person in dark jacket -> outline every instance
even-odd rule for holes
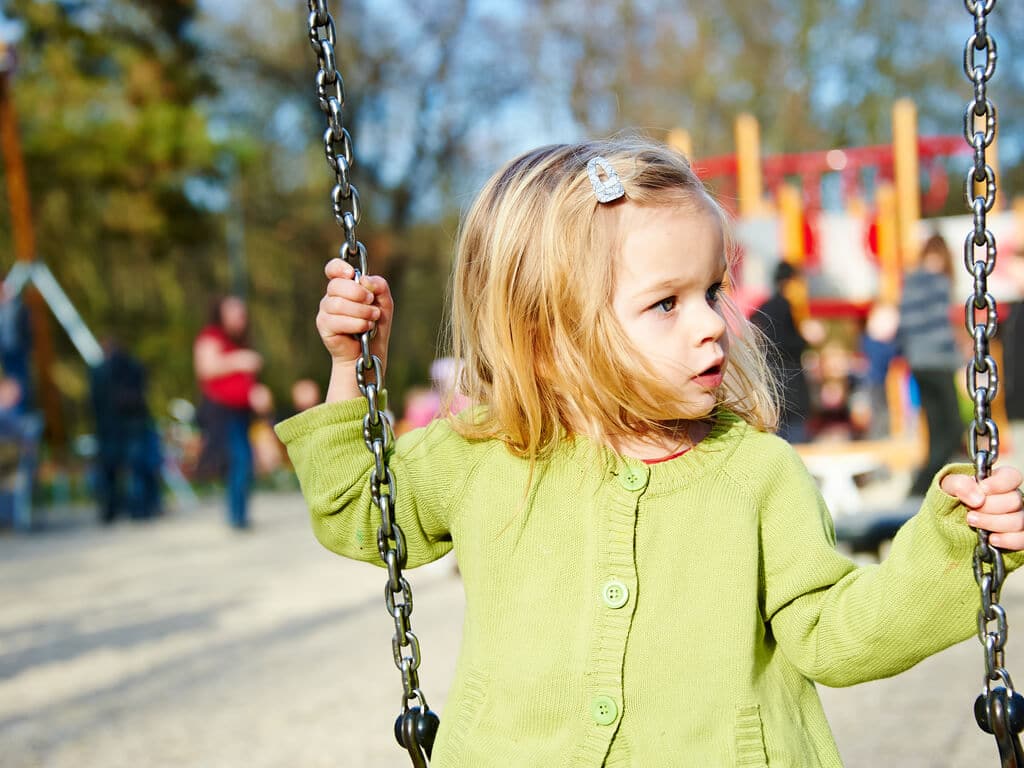
[[[1016,286],[1019,297],[1017,301],[1011,304],[1008,316],[999,329],[999,335],[1003,340],[1003,360],[1002,381],[1005,388],[1005,402],[1011,431],[1009,444],[1010,452],[1018,462],[1024,455],[1024,244],[1019,244],[1011,259],[1009,272]]]
[[[785,293],[788,285],[800,276],[799,268],[788,262],[780,261],[774,272],[774,294],[758,308],[751,318],[754,325],[760,329],[774,346],[769,352],[768,361],[782,394],[782,407],[778,435],[791,443],[807,442],[808,437],[807,424],[811,407],[810,389],[802,362],[802,357],[808,346],[797,325],[791,304]]]
[[[146,399],[146,375],[142,364],[112,341],[108,339],[104,345],[105,359],[91,371],[91,386],[97,442],[96,471],[96,486],[100,523],[109,524],[124,512],[131,520],[152,518],[160,512],[160,473],[162,454],[159,439]]]

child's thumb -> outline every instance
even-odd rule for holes
[[[940,485],[944,492],[957,498],[968,507],[977,508],[984,504],[985,496],[975,479],[967,475],[957,474],[950,474],[943,478]]]

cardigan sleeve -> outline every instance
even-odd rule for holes
[[[384,566],[376,549],[380,514],[370,497],[370,477],[374,461],[363,440],[363,418],[366,412],[365,400],[359,399],[317,406],[278,424],[275,431],[285,444],[311,514],[314,533],[323,546],[343,556]],[[406,566],[412,568],[440,558],[452,548],[449,515],[457,472],[445,470],[465,463],[468,443],[455,435],[445,422],[438,421],[425,428],[412,431],[393,442],[388,458],[396,486],[395,518],[405,537],[408,555]]]
[[[950,465],[936,476],[918,513],[901,528],[884,563],[858,567],[835,551],[832,519],[813,481],[795,452],[788,448],[762,501],[761,518],[765,618],[782,652],[807,677],[830,686],[844,686],[901,673],[928,656],[976,633],[980,598],[971,563],[977,535],[966,525],[966,508],[939,488],[939,481],[947,472],[972,472],[970,465]],[[1004,557],[1008,572],[1022,565],[1022,553],[1010,553]]]

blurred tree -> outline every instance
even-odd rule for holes
[[[970,94],[961,67],[963,43],[972,24],[962,5],[913,0],[897,4],[878,0],[847,0],[826,4],[808,0],[765,0],[753,6],[745,0],[681,4],[664,0],[641,3],[625,0],[534,0],[533,57],[547,87],[560,90],[572,106],[573,117],[590,132],[605,133],[635,125],[661,132],[680,125],[692,131],[698,155],[726,153],[733,149],[733,117],[740,111],[752,112],[762,123],[762,139],[767,151],[793,151],[840,145],[887,143],[891,138],[891,106],[896,98],[908,96],[918,102],[922,132],[959,133],[963,106]],[[991,20],[1002,52],[1022,43],[1020,21],[1010,25],[1007,13]],[[1000,74],[1020,92],[1020,69],[1004,65]],[[578,23],[585,11],[587,24]]]
[[[355,142],[354,182],[360,190],[365,218],[359,227],[374,269],[388,275],[400,302],[388,381],[396,407],[406,386],[423,381],[435,351],[457,214],[479,181],[515,152],[540,143],[637,127],[657,135],[679,125],[690,130],[698,156],[733,151],[733,117],[742,110],[759,116],[766,152],[889,141],[891,103],[899,95],[916,99],[924,133],[957,133],[970,92],[959,63],[970,20],[960,4],[867,0],[682,3],[665,0],[522,0],[513,4],[464,0],[333,0],[339,67],[348,84],[345,119]],[[314,97],[315,56],[307,41],[305,4],[282,0],[250,4],[204,0],[9,0],[4,9],[26,26],[14,83],[37,220],[39,249],[97,333],[116,332],[150,366],[155,400],[194,393],[189,347],[211,297],[246,278],[257,345],[269,361],[264,377],[280,395],[297,376],[326,376],[325,358],[312,322],[323,286],[322,267],[343,239],[330,211],[331,176],[322,153],[323,120]],[[993,23],[1002,57],[992,91],[1000,108],[1006,189],[1023,189],[1024,128],[1011,122],[1024,106],[1024,68],[1012,64],[1024,47],[1024,16],[999,3]],[[64,363],[56,377],[68,396],[84,395],[84,371]],[[0,206],[0,246],[9,244],[6,206]]]
[[[114,334],[136,350],[151,370],[159,398],[191,390],[190,335],[196,324],[194,297],[210,283],[220,221],[188,200],[184,184],[191,175],[210,171],[215,149],[197,100],[213,93],[214,84],[200,66],[199,51],[189,33],[197,9],[191,0],[168,3],[152,0],[86,2],[35,2],[16,0],[5,10],[24,26],[12,88],[21,120],[21,135],[29,174],[40,258],[46,261],[97,335]],[[57,340],[64,353],[55,375],[72,408],[81,406],[88,380],[62,335]],[[10,252],[7,205],[0,205],[0,243]]]
[[[921,0],[893,6],[880,0],[846,0],[825,6],[812,0],[769,0],[754,7],[744,0],[682,5],[670,0],[523,0],[516,4],[343,0],[331,4],[338,28],[338,61],[347,83],[346,121],[356,141],[354,179],[361,192],[365,219],[360,230],[375,269],[389,276],[400,303],[389,382],[397,403],[405,386],[422,380],[435,349],[456,209],[479,178],[515,151],[537,143],[637,126],[656,133],[682,124],[693,132],[699,155],[732,151],[734,114],[747,110],[760,117],[766,151],[790,151],[839,145],[889,142],[892,100],[908,94],[920,103],[923,132],[956,133],[967,94],[959,56],[970,21],[961,6],[938,7]],[[242,19],[229,5],[211,4],[202,35],[210,67],[222,87],[209,108],[212,124],[231,136],[243,135],[251,151],[243,164],[234,201],[243,208],[256,333],[271,358],[286,363],[271,373],[280,392],[287,376],[324,374],[323,354],[311,322],[322,289],[321,263],[335,252],[342,236],[330,217],[328,194],[332,181],[321,150],[322,117],[314,105],[314,54],[295,26],[305,21],[291,3],[271,2]],[[1002,52],[1021,39],[1017,31],[1000,30]]]
[[[388,379],[394,405],[399,408],[405,387],[423,382],[436,351],[454,227],[452,195],[459,178],[472,172],[478,133],[528,87],[528,62],[513,45],[520,20],[468,0],[382,3],[365,0],[347,0],[330,4],[336,22],[338,67],[347,83],[344,122],[353,135],[355,158],[352,179],[360,192],[363,214],[358,234],[368,248],[372,269],[388,277],[399,302]],[[323,264],[338,251],[343,235],[332,216],[329,193],[335,180],[325,161],[321,138],[326,124],[315,99],[316,56],[299,28],[306,25],[306,12],[292,3],[268,3],[246,18],[212,7],[200,31],[209,52],[209,65],[221,86],[219,99],[209,105],[212,125],[230,135],[244,136],[254,150],[243,162],[235,200],[244,209],[255,335],[271,358],[284,364],[268,374],[279,393],[292,377],[326,375],[325,357],[312,321],[323,289]]]

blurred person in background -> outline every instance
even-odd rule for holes
[[[10,526],[17,530],[26,531],[31,528],[31,504],[43,424],[40,415],[25,410],[26,397],[21,384],[16,377],[4,375],[0,377],[0,526]]]
[[[438,417],[441,409],[441,399],[438,393],[431,388],[423,387],[413,387],[407,391],[404,400],[403,415],[394,428],[396,436],[401,435],[413,429],[425,426]]]
[[[927,457],[924,466],[917,472],[910,490],[910,496],[923,496],[928,489],[933,477],[959,451],[964,431],[955,386],[955,377],[963,362],[957,348],[950,316],[952,293],[952,254],[944,238],[937,233],[930,236],[923,245],[918,264],[905,278],[899,310],[898,343],[917,384],[922,412],[928,429]]]
[[[90,384],[97,443],[95,478],[100,523],[107,525],[112,523],[125,511],[130,519],[142,520],[156,516],[160,510],[160,471],[162,460],[160,441],[146,399],[146,375],[142,364],[118,345],[112,338],[104,341],[104,360],[90,371]]]
[[[314,379],[304,378],[294,382],[291,388],[291,397],[294,413],[300,413],[322,403],[323,399],[320,385]]]
[[[1018,300],[1011,304],[1008,317],[1000,327],[999,333],[1003,340],[1003,363],[1002,380],[1005,387],[1005,400],[1010,429],[1009,450],[1005,456],[1019,462],[1024,455],[1024,243],[1019,243],[1009,263],[1009,274],[1018,294]]]
[[[0,378],[0,420],[10,418],[21,411],[24,398],[24,393],[21,385],[16,377],[10,376],[5,373]]]
[[[394,429],[397,436],[410,430],[425,426],[435,419],[446,413],[456,414],[466,407],[467,401],[464,395],[458,392],[457,385],[459,366],[453,357],[441,357],[433,361],[430,367],[431,387],[413,387],[406,393],[403,416]]]
[[[751,315],[751,321],[769,340],[773,348],[768,351],[767,359],[775,379],[781,389],[782,403],[778,435],[791,443],[807,442],[808,437],[807,423],[811,407],[810,390],[806,374],[803,368],[802,358],[809,345],[797,325],[791,304],[786,295],[789,285],[800,277],[800,270],[789,262],[779,261],[774,273],[774,293]]]
[[[203,436],[203,442],[195,473],[201,478],[226,478],[228,523],[240,531],[249,527],[248,500],[253,478],[253,453],[249,435],[252,414],[251,397],[263,362],[261,356],[249,347],[249,318],[245,302],[237,296],[227,296],[213,302],[208,322],[196,338],[193,348],[194,367],[201,394],[198,423]]]
[[[0,367],[3,371],[4,376],[12,379],[19,385],[21,396],[16,407],[19,414],[31,410],[31,331],[28,311],[20,295],[10,293],[6,285],[0,284]]]
[[[866,436],[870,439],[880,439],[890,435],[890,418],[886,385],[890,367],[899,350],[896,339],[899,325],[899,309],[892,304],[876,303],[869,311],[860,343],[861,352],[865,360],[864,385],[867,393],[870,416]]]
[[[860,436],[860,426],[854,420],[851,405],[851,398],[854,388],[853,364],[854,358],[852,353],[844,344],[837,340],[831,340],[822,345],[818,358],[818,368],[820,375],[819,395],[813,429],[815,440],[848,440]]]
[[[317,381],[309,378],[302,378],[294,381],[290,389],[290,401],[278,411],[277,421],[281,421],[323,403],[321,387]]]
[[[265,384],[257,383],[252,389],[250,395],[250,403],[252,410],[252,420],[249,432],[250,441],[253,449],[255,473],[260,476],[270,475],[283,465],[284,448],[273,431],[273,426],[276,421],[274,409],[274,399],[271,390]]]
[[[323,403],[323,397],[320,384],[316,380],[309,378],[303,378],[295,380],[290,389],[290,399],[277,412],[274,424],[303,412]],[[280,466],[291,469],[291,465],[283,445],[272,430],[270,437],[274,440],[275,448],[278,453]],[[283,476],[277,476],[278,484],[292,483],[291,487],[296,488],[294,484],[297,479],[293,472]]]

